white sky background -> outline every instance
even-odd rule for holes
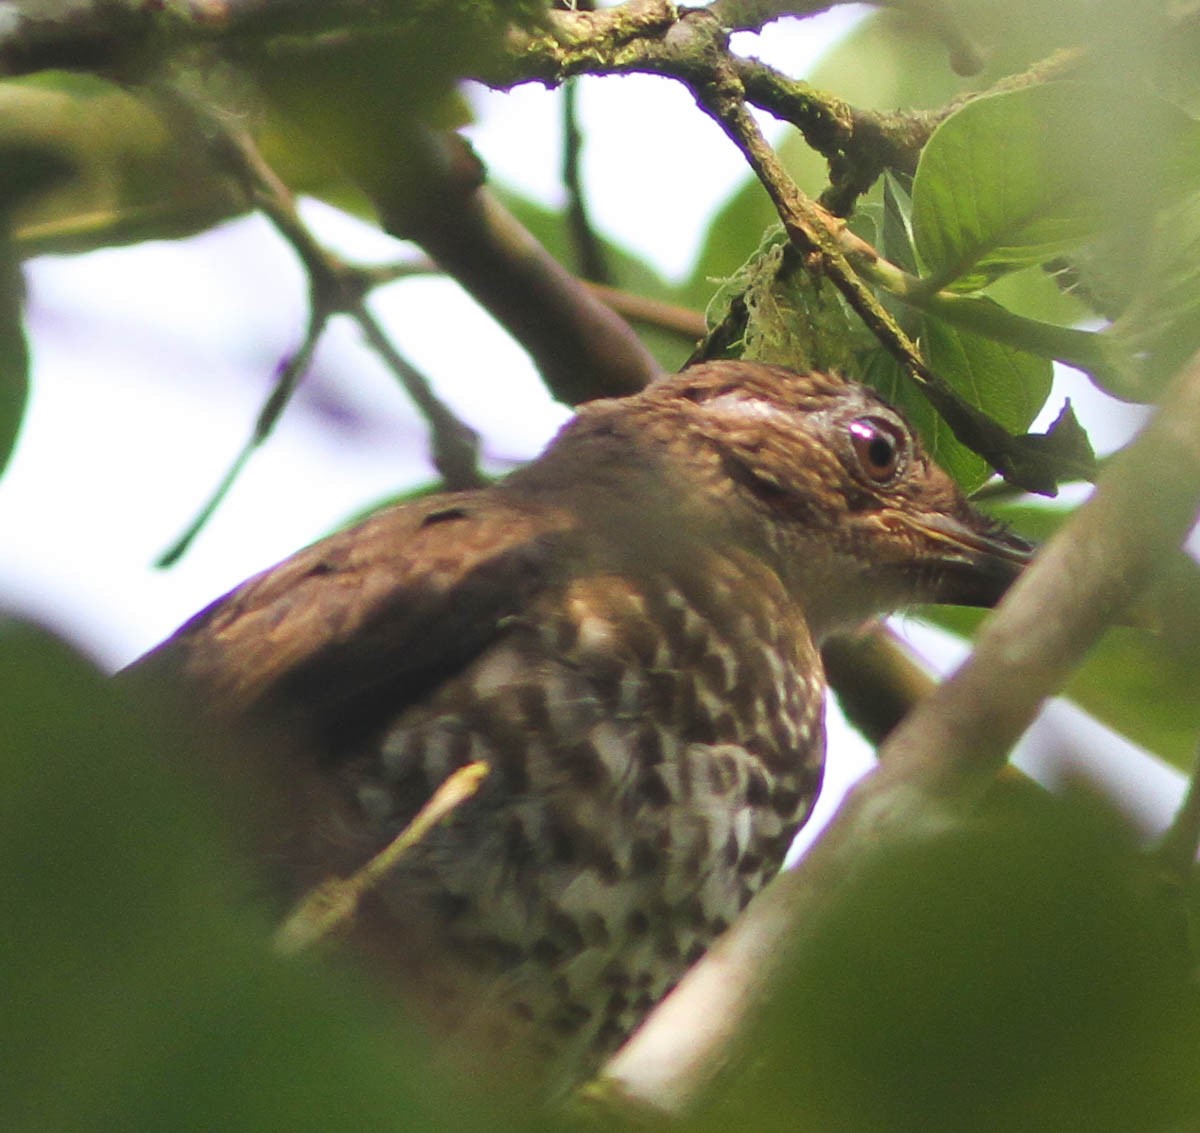
[[[423,427],[392,379],[344,321],[336,324],[276,432],[251,461],[228,499],[178,567],[161,572],[152,565],[208,497],[249,432],[281,359],[300,343],[307,291],[293,254],[264,220],[248,217],[191,240],[40,260],[28,265],[29,325],[34,361],[31,401],[15,458],[0,483],[0,608],[31,616],[75,640],[109,669],[126,664],[232,585],[324,534],[366,504],[431,478]],[[747,176],[742,158],[678,85],[645,76],[585,82],[579,99],[590,210],[599,229],[674,280],[689,274],[710,217]],[[498,469],[536,454],[568,414],[547,396],[525,355],[449,281],[424,277],[377,291],[372,303],[403,353],[426,373],[453,410],[483,433],[485,458]],[[559,95],[530,85],[508,95],[474,93],[479,122],[468,131],[494,178],[554,207],[561,204]],[[1148,828],[1163,826],[1180,791],[1178,775],[1147,756],[1105,743],[1059,708],[1034,748],[1062,765],[1099,746],[1112,753],[1120,791]],[[862,13],[849,5],[803,22],[781,21],[742,46],[800,77]],[[304,214],[328,243],[362,260],[396,260],[405,247],[319,205],[309,203]],[[870,764],[867,748],[841,727],[831,745],[831,780],[819,810],[830,813],[846,783]],[[1128,431],[1088,412],[1097,401],[1085,382],[1067,380],[1077,410],[1108,448]]]

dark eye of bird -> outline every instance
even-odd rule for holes
[[[895,477],[900,468],[904,453],[905,439],[899,428],[890,422],[874,418],[860,418],[852,422],[849,427],[852,447],[862,472],[871,480],[877,483],[884,483]]]

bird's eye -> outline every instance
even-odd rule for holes
[[[862,472],[873,482],[883,484],[893,479],[901,469],[906,453],[907,439],[899,426],[879,418],[858,418],[849,425],[851,446]]]

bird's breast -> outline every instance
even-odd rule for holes
[[[464,973],[464,1016],[487,1018],[491,1045],[507,1023],[533,1036],[549,1058],[586,1066],[617,1046],[775,871],[816,796],[823,759],[823,680],[818,656],[799,615],[772,574],[752,562],[716,557],[685,579],[612,573],[578,576],[507,627],[502,639],[426,703],[407,711],[380,737],[374,758],[355,762],[352,786],[366,821],[386,840],[454,768],[481,759],[493,768],[479,795],[430,836],[399,869],[384,893],[389,912],[410,926],[418,920],[431,946]]]

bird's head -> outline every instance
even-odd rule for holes
[[[972,507],[949,475],[933,462],[904,418],[868,388],[825,373],[798,374],[782,368],[747,362],[716,362],[695,366],[621,402],[596,403],[591,425],[620,432],[631,430],[659,453],[664,472],[691,479],[688,489],[725,517],[745,545],[767,558],[804,605],[810,626],[817,635],[882,612],[921,602],[993,606],[1029,559],[1032,548]],[[605,405],[622,408],[618,419]]]

